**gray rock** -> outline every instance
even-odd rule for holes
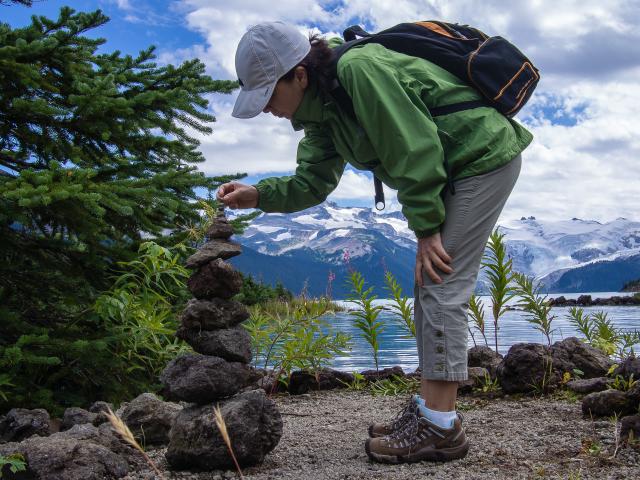
[[[564,372],[568,372],[573,373],[573,369],[580,369],[584,374],[584,378],[604,377],[613,363],[606,354],[575,337],[569,337],[561,341],[554,343],[551,348],[553,359],[554,369],[559,372],[560,378]]]
[[[390,367],[379,370],[366,370],[359,373],[364,376],[366,381],[371,382],[390,378],[394,376],[405,377],[405,373],[400,366],[393,366],[395,367]]]
[[[634,383],[634,384],[626,393],[626,395],[628,399],[631,403],[632,405],[636,405],[640,407],[640,380],[639,380]]]
[[[207,330],[212,330],[232,327],[249,318],[249,313],[246,307],[240,302],[222,299],[212,299],[211,301],[191,299],[187,304],[181,315],[182,327],[186,329]]]
[[[207,230],[205,234],[208,239],[227,239],[233,235],[233,228],[231,224],[227,222],[224,217],[218,217],[217,221],[212,224]],[[221,222],[220,218],[224,219]]]
[[[622,418],[620,422],[620,440],[623,442],[627,442],[632,439],[636,441],[640,440],[640,414],[637,414],[628,416]]]
[[[18,442],[34,435],[43,436],[47,436],[51,434],[50,425],[50,417],[47,411],[43,409],[34,409],[32,410],[20,408],[13,408],[0,420],[0,440],[8,442]]]
[[[112,404],[107,402],[101,401],[95,401],[89,408],[89,412],[96,413],[98,413],[107,412],[109,409],[113,411],[114,409]]]
[[[195,269],[218,258],[225,260],[241,254],[242,250],[241,245],[235,242],[224,240],[215,240],[206,243],[187,259],[185,264],[187,268]]]
[[[605,376],[611,364],[608,357],[600,351],[588,345],[574,337],[570,337],[549,347],[534,343],[521,343],[513,345],[497,368],[497,375],[503,391],[508,394],[521,392],[526,393],[541,389],[548,390],[555,388],[561,381],[565,372],[573,373],[574,368],[582,371],[586,378],[599,377]]]
[[[178,357],[170,362],[162,373],[160,379],[163,385],[162,395],[169,400],[181,400],[201,404],[205,404],[234,394],[250,383],[251,376],[248,365],[237,362],[228,362],[218,357],[189,354]]]
[[[217,259],[204,265],[193,274],[187,281],[187,287],[196,298],[201,299],[223,298],[226,299],[230,298],[240,291],[242,284],[242,276],[230,264],[221,259]]]
[[[162,445],[167,444],[169,439],[168,435],[174,418],[182,408],[180,405],[174,403],[161,401],[158,397],[151,393],[143,393],[131,401],[127,405],[123,410],[121,417],[130,429],[138,441],[143,445]]]
[[[47,437],[31,437],[20,443],[15,442],[0,445],[0,454],[5,456],[14,453],[20,453],[24,455],[28,469],[17,478],[33,478],[47,480],[98,480],[120,478],[126,475],[130,469],[126,459],[103,444],[110,434],[100,435],[97,428],[89,424],[75,426],[66,432],[55,433]]]
[[[77,424],[95,424],[95,423],[99,414],[90,412],[84,409],[77,407],[72,407],[65,409],[63,416],[60,430],[62,431],[67,430]]]
[[[509,394],[523,392],[531,392],[537,389],[547,388],[551,385],[557,384],[559,380],[552,367],[552,358],[549,348],[537,343],[519,343],[513,345],[498,366],[496,373],[503,392]]]
[[[288,389],[289,393],[296,395],[304,394],[311,390],[328,390],[340,388],[346,388],[346,384],[350,383],[354,381],[354,375],[350,373],[327,368],[319,370],[316,375],[305,371],[296,371],[291,374]]]
[[[583,379],[577,379],[571,380],[567,382],[566,387],[574,392],[586,394],[606,390],[612,382],[611,378],[603,377],[595,377],[597,378]]]
[[[633,356],[629,356],[622,362],[619,365],[614,371],[614,375],[620,375],[628,380],[632,374],[634,380],[640,380],[640,358]]]
[[[463,393],[468,393],[472,392],[475,388],[479,388],[482,386],[486,376],[490,376],[489,370],[487,368],[476,366],[468,367],[468,379],[463,381],[458,381],[458,392]]]
[[[471,347],[468,351],[468,362],[467,360],[468,367],[482,367],[488,370],[492,378],[495,378],[497,367],[503,359],[503,356],[489,347],[484,345]]]
[[[591,393],[585,396],[582,401],[582,413],[587,416],[591,415],[596,416],[611,416],[615,414],[621,415],[622,414],[632,413],[632,408],[624,392],[613,389]]]
[[[252,357],[251,348],[251,338],[247,330],[243,326],[239,325],[232,328],[209,331],[205,330],[187,329],[183,327],[179,328],[176,335],[187,342],[197,352],[206,355],[217,356],[229,361],[235,361],[245,363],[250,363]]]
[[[280,414],[274,402],[267,398],[263,390],[252,390],[235,396],[219,404],[221,411],[231,442],[234,453],[241,467],[260,464],[268,453],[275,448],[281,437],[283,425]],[[186,407],[176,416],[170,434],[170,442],[165,456],[172,468],[180,470],[189,469],[206,470],[235,468],[233,462],[214,420],[214,405]]]

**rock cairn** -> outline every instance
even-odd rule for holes
[[[215,422],[214,407],[219,404],[236,458],[241,466],[258,465],[278,443],[282,433],[282,420],[275,403],[266,397],[264,390],[249,390],[245,389],[256,379],[250,364],[251,356],[251,342],[249,334],[240,323],[249,317],[248,310],[240,303],[230,299],[241,290],[242,277],[226,260],[241,253],[241,246],[228,238],[234,233],[221,208],[206,235],[208,241],[193,255],[187,259],[186,266],[195,271],[186,284],[195,298],[190,300],[182,314],[177,336],[191,345],[196,353],[180,356],[169,363],[160,377],[165,398],[194,404],[183,409],[174,418],[169,435],[169,442],[166,457],[172,468],[208,470],[233,468],[234,464]]]

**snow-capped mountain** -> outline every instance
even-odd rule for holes
[[[413,293],[416,240],[401,212],[378,212],[370,208],[340,207],[330,201],[300,212],[287,214],[275,213],[263,214],[254,219],[243,235],[234,238],[244,246],[244,254],[231,260],[236,267],[270,283],[280,281],[288,288],[298,294],[306,280],[308,293],[312,295],[325,294],[331,282],[331,293],[336,298],[344,298],[349,289],[345,283],[350,266],[360,271],[379,296],[386,297],[384,273],[387,268],[395,275],[407,296]],[[626,281],[640,278],[640,223],[620,218],[606,224],[588,220],[546,221],[523,217],[501,223],[498,228],[504,233],[508,252],[517,270],[542,280],[549,291],[618,291]],[[485,287],[481,274],[478,287],[481,292]],[[330,271],[336,279],[329,283]]]

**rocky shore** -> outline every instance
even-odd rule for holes
[[[581,295],[576,299],[567,299],[563,296],[548,299],[548,305],[559,307],[576,306],[625,306],[623,305],[635,306],[640,305],[640,295],[624,296],[613,296],[609,298],[598,298],[592,299],[592,295]]]
[[[389,419],[406,403],[406,396],[392,397],[373,396],[367,392],[333,390],[311,392],[300,396],[278,395],[273,397],[283,417],[284,426],[282,439],[261,466],[243,469],[245,479],[261,480],[274,479],[382,479],[413,480],[417,478],[506,480],[539,478],[566,479],[631,479],[640,477],[640,447],[623,447],[616,449],[616,424],[610,419],[592,419],[582,414],[581,404],[578,398],[565,399],[555,396],[541,398],[512,396],[488,400],[477,396],[460,396],[459,407],[463,412],[468,436],[473,443],[467,458],[449,463],[424,463],[393,466],[370,462],[364,450],[368,424],[374,420]],[[169,479],[217,480],[238,478],[234,471],[202,472],[169,472],[162,448],[149,453]],[[151,473],[146,470],[128,474],[124,480],[152,479]]]

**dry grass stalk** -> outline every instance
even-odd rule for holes
[[[132,432],[120,417],[119,417],[108,408],[106,415],[113,429],[121,436],[124,441],[132,446],[140,452],[148,463],[158,476],[160,479],[165,480],[162,474],[146,453],[140,444],[136,440]]]
[[[245,480],[244,479],[242,472],[232,449],[230,438],[220,409],[218,404],[214,409],[215,421],[217,426],[220,431],[221,435],[227,446],[236,467],[238,473],[241,480]]]

